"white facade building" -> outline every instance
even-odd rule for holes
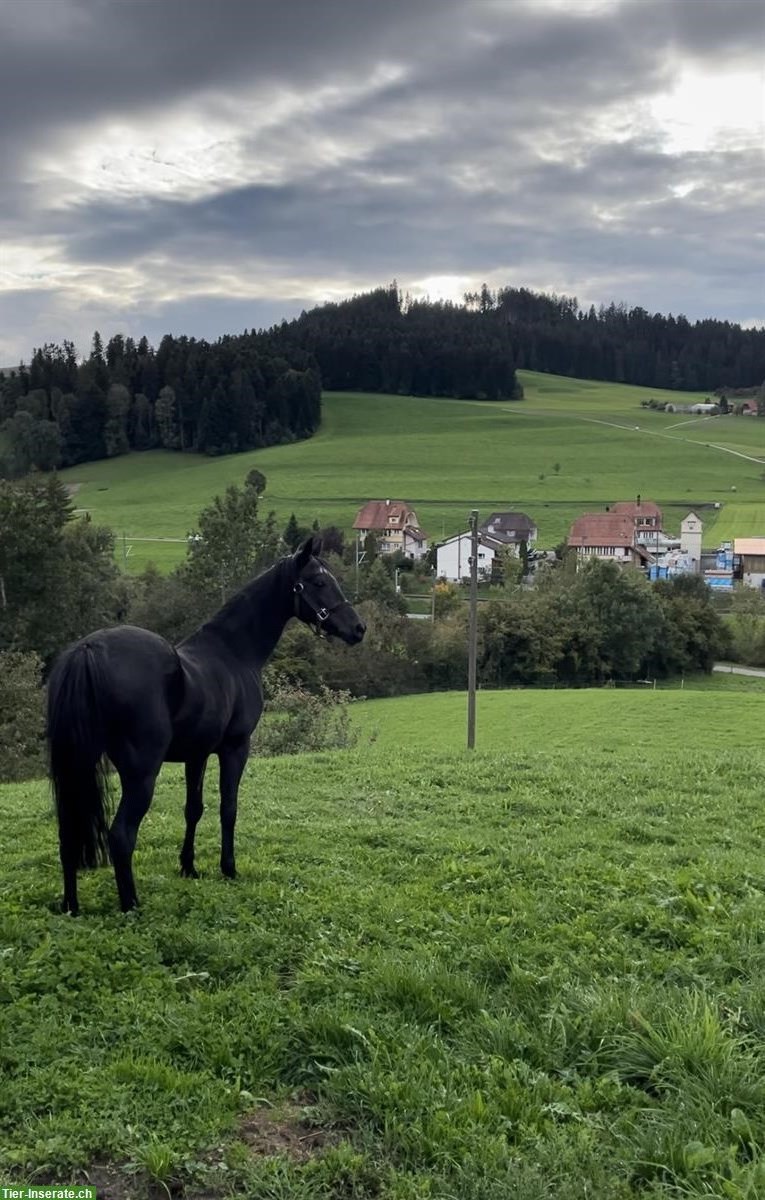
[[[466,531],[450,538],[438,546],[436,554],[436,577],[452,582],[457,582],[470,576],[471,532]],[[491,576],[493,560],[501,544],[479,533],[478,572],[479,578],[487,578]]]
[[[701,553],[702,547],[703,525],[701,521],[695,513],[691,512],[683,520],[681,524],[681,539],[680,546],[682,554],[688,557],[693,564],[691,569],[695,572],[699,572],[701,568]]]

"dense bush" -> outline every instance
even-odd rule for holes
[[[35,653],[0,652],[0,776],[0,781],[5,782],[37,777],[44,773],[44,723],[43,692],[41,686],[42,662]]]
[[[752,666],[765,667],[765,598],[761,593],[746,587],[741,587],[734,592],[732,613],[730,619],[732,653],[735,660]]]
[[[426,622],[413,622],[375,600],[367,600],[358,604],[357,608],[368,628],[363,642],[351,648],[335,641],[318,643],[316,650],[316,665],[320,678],[333,689],[348,690],[353,696],[384,697],[428,690],[428,679],[415,649],[419,632],[413,628]]]
[[[270,694],[263,719],[257,730],[253,745],[255,754],[270,756],[349,748],[356,743],[357,735],[351,726],[348,709],[350,693],[334,691],[322,684],[317,692],[310,692],[282,676],[271,677]]]

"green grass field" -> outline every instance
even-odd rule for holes
[[[75,921],[51,911],[60,886],[49,798],[42,782],[0,787],[0,1182],[93,1180],[111,1200],[166,1196],[211,1200],[243,1195],[264,1200],[755,1200],[765,1194],[765,775],[760,698],[734,692],[495,693],[479,696],[479,747],[473,756],[455,750],[465,698],[433,695],[357,706],[356,717],[377,739],[352,751],[250,762],[243,785],[238,838],[240,877],[234,884],[217,877],[217,810],[211,794],[198,839],[201,880],[181,880],[174,869],[182,828],[182,776],[168,768],[140,835],[135,864],[143,911],[126,919],[118,913],[111,870],[81,879],[82,916]]]
[[[765,678],[715,674],[702,680],[693,679],[681,690],[676,681],[671,688],[589,689],[482,691],[477,696],[477,748],[488,751],[558,751],[575,752],[586,746],[588,751],[617,756],[660,750],[666,756],[682,755],[693,740],[708,745],[710,740],[721,750],[747,752],[759,742],[765,696]],[[396,747],[413,752],[420,746],[443,751],[466,744],[466,693],[447,692],[362,702],[351,707],[352,716],[362,742],[388,751]]]
[[[486,516],[493,508],[520,507],[538,522],[541,545],[552,546],[565,537],[572,520],[583,511],[640,494],[664,505],[667,528],[676,531],[685,512],[696,506],[705,524],[705,542],[713,546],[722,538],[765,531],[765,422],[736,417],[701,419],[640,409],[640,398],[678,396],[673,393],[520,372],[526,398],[520,403],[488,403],[344,393],[325,393],[323,426],[313,440],[217,459],[155,451],[77,467],[62,473],[65,482],[76,487],[75,502],[118,533],[118,558],[134,571],[151,559],[166,567],[184,556],[184,540],[202,506],[230,483],[241,482],[254,464],[268,476],[267,500],[285,525],[291,511],[310,524],[314,517],[349,529],[359,505],[367,498],[404,498],[413,503],[430,539],[440,539],[464,526],[469,508],[476,507]],[[181,539],[177,541],[144,541],[140,538]],[[722,509],[700,507],[718,502]]]

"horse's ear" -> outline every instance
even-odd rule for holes
[[[317,554],[320,547],[320,539],[315,538],[315,535],[310,535],[295,553],[294,557],[297,570],[300,571],[306,566],[311,556]]]

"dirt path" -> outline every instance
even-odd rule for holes
[[[696,439],[686,438],[676,434],[655,430],[646,429],[638,425],[620,423],[599,418],[587,417],[580,414],[538,409],[521,413],[511,408],[504,407],[503,411],[514,415],[529,416],[537,415],[552,416],[560,416],[641,434],[648,436],[653,436],[714,449],[721,451],[760,465],[765,465],[765,459],[748,455],[717,443],[707,443]],[[691,421],[678,423],[667,428],[676,428]],[[701,420],[719,420],[718,416],[709,418],[701,418]]]

